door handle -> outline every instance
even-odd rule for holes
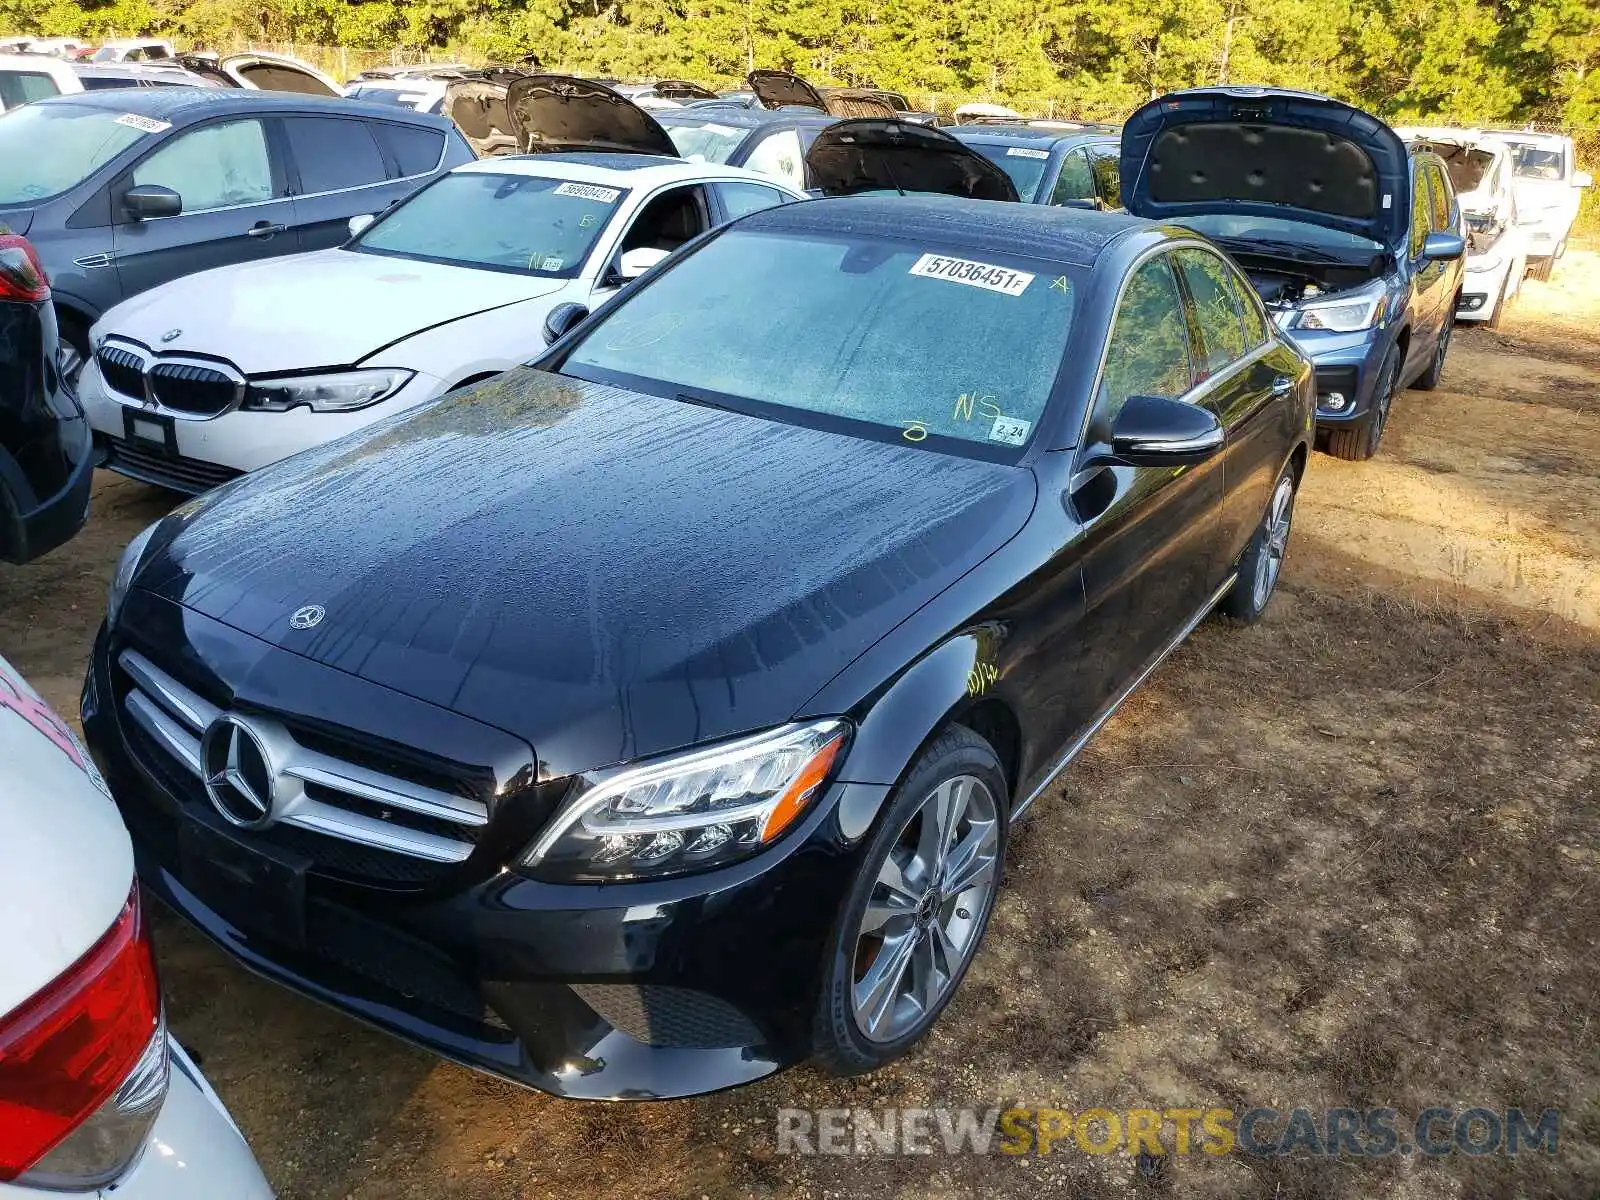
[[[1271,394],[1275,396],[1283,396],[1288,394],[1293,388],[1293,380],[1286,376],[1279,376],[1273,380],[1270,389]]]
[[[247,236],[255,238],[270,238],[287,230],[287,224],[260,221],[246,230]]]

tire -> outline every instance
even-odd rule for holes
[[[1439,385],[1455,323],[1454,304],[1447,316],[1436,345],[1435,353],[1428,367],[1412,386],[1420,390],[1428,391],[1435,390]]]
[[[1331,456],[1351,461],[1363,461],[1372,457],[1378,449],[1398,385],[1400,358],[1398,345],[1392,345],[1383,361],[1374,393],[1373,405],[1364,421],[1347,427],[1334,428],[1327,432],[1326,449]]]
[[[1219,606],[1222,612],[1237,623],[1249,625],[1260,619],[1274,595],[1291,530],[1298,482],[1294,465],[1286,465],[1275,484],[1265,513],[1239,561],[1238,578]]]
[[[81,319],[70,313],[57,309],[57,317],[59,344],[58,363],[63,378],[72,394],[77,395],[79,378],[90,353],[88,328]]]
[[[813,1051],[820,1066],[837,1075],[865,1074],[902,1056],[929,1031],[958,988],[979,947],[993,911],[1007,839],[1008,794],[1003,767],[989,743],[965,726],[951,725],[928,746],[893,791],[866,849],[841,911],[826,963],[813,1029]],[[954,850],[970,856],[965,874],[950,878],[961,858],[946,856],[942,875],[956,890],[945,894],[927,869],[940,839],[922,837],[935,810],[958,814],[946,832],[955,838]]]
[[[1497,297],[1493,306],[1484,323],[1488,329],[1500,329],[1501,321],[1507,302],[1506,294],[1511,285],[1509,272],[1507,279]]]

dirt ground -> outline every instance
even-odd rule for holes
[[[1281,591],[1267,620],[1247,631],[1208,622],[1101,734],[1012,842],[997,919],[964,989],[929,1040],[907,1060],[864,1080],[836,1081],[804,1067],[733,1094],[648,1106],[561,1103],[443,1063],[248,975],[169,917],[158,926],[171,1019],[239,1120],[274,1185],[287,1200],[416,1200],[564,1196],[921,1196],[1596,1197],[1600,1183],[1600,969],[1593,916],[1600,893],[1600,471],[1600,253],[1572,251],[1549,284],[1532,283],[1501,329],[1460,332],[1439,391],[1402,396],[1378,459],[1364,465],[1313,457]],[[1141,1166],[1127,1155],[779,1157],[774,1128],[778,1108],[1014,1104],[1063,1108],[1385,1106],[1413,1115],[1430,1104],[1563,1110],[1558,1154],[1336,1162],[1197,1155]],[[172,502],[158,491],[108,477],[98,481],[92,526],[68,548],[24,570],[0,568],[0,650],[69,714],[117,549]]]

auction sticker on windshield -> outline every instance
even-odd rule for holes
[[[115,119],[115,123],[127,127],[133,128],[151,134],[163,132],[171,127],[170,122],[163,121],[138,114],[122,114]]]
[[[615,202],[621,193],[617,190],[601,186],[569,182],[564,182],[554,189],[554,195],[572,196],[596,201],[602,203],[611,204]]]
[[[1022,147],[1009,147],[1006,151],[1006,157],[1018,157],[1034,159],[1046,159],[1050,156],[1048,151]]]
[[[1022,294],[1035,277],[1031,274],[1017,271],[996,265],[932,254],[923,254],[910,269],[911,275],[952,281],[1003,293],[1014,297]]]

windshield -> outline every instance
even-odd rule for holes
[[[1031,147],[969,141],[968,146],[996,162],[1011,179],[1019,196],[1026,202],[1036,194],[1040,180],[1048,167],[1049,151]]]
[[[1565,156],[1562,148],[1549,148],[1527,143],[1512,143],[1510,145],[1514,162],[1514,171],[1517,176],[1525,178],[1559,181],[1565,177]]]
[[[748,129],[707,120],[659,119],[681,157],[689,161],[724,164],[748,134]]]
[[[130,146],[168,128],[168,123],[98,108],[54,103],[28,105],[0,116],[0,164],[28,164],[27,170],[0,170],[0,204],[24,203],[49,198],[71,189]]]
[[[1039,424],[1063,357],[1075,306],[1077,270],[997,252],[830,232],[734,229],[712,240],[599,318],[560,369],[575,377],[878,438],[1005,461],[1014,460]]]
[[[567,277],[575,276],[626,195],[626,190],[557,179],[472,171],[448,175],[410,198],[359,236],[349,247],[359,251],[504,272]]]
[[[1175,218],[1175,222],[1206,236],[1222,240],[1254,241],[1267,240],[1283,241],[1330,251],[1353,250],[1368,254],[1384,249],[1379,243],[1363,237],[1318,225],[1283,218],[1206,213],[1187,215]]]

